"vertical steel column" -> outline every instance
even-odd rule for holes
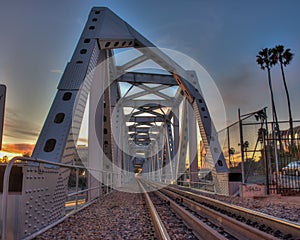
[[[127,133],[125,132],[126,128],[127,127],[123,127],[122,130],[123,146],[124,151],[123,152],[123,168],[125,172],[126,178],[126,182],[129,177],[130,167],[129,168],[130,162],[130,157],[127,152],[129,151],[129,147]],[[123,125],[125,126],[125,124],[123,121]]]
[[[153,155],[149,157],[151,160],[151,178],[154,182],[155,178],[155,159],[154,155]]]
[[[182,108],[180,120],[180,131],[179,148],[179,152],[178,154],[179,156],[177,164],[177,174],[181,180],[182,179],[183,179],[185,171],[185,167],[187,151],[188,139],[188,128],[187,124],[188,124],[187,110],[187,106],[188,102],[184,99],[182,104]]]
[[[112,115],[111,120],[112,131],[111,132],[112,158],[112,162],[113,180],[112,180],[115,187],[120,187],[121,185],[121,180],[122,158],[122,153],[121,149],[122,139],[122,122],[123,124],[122,117],[123,113],[121,109],[117,106],[117,103],[119,98],[119,94],[118,85],[116,81],[113,81],[110,85],[109,90],[110,88],[110,99],[111,111]],[[112,133],[114,132],[115,134]]]
[[[118,137],[118,143],[116,147],[116,162],[114,166],[114,172],[116,175],[116,187],[120,187],[122,184],[122,171],[123,153],[121,149],[121,147],[123,143],[123,138],[121,133],[120,135]],[[117,125],[117,130],[118,132],[122,133],[122,127],[120,119],[119,118],[118,127]]]
[[[154,151],[153,155],[154,154],[155,165],[154,180],[157,181],[158,177],[158,158],[157,145],[155,144],[153,148],[154,148],[153,153]]]
[[[169,178],[169,182],[174,182],[174,170],[173,153],[173,143],[171,127],[170,123],[166,123],[166,155],[167,159],[166,164],[168,164],[170,165],[166,168],[169,169],[168,178]]]
[[[91,85],[89,103],[89,117],[88,140],[88,162],[87,164],[89,168],[96,169],[101,172],[103,169],[103,150],[99,148],[101,147],[103,148],[103,132],[104,124],[103,120],[104,112],[104,96],[98,93],[104,92],[105,81],[108,77],[108,68],[107,64],[103,61],[95,70],[94,79]],[[102,174],[95,171],[88,171],[88,187],[91,188],[97,186],[97,181],[101,181],[103,184],[103,178]],[[88,195],[89,200],[93,199],[97,196],[96,191],[90,191]],[[106,52],[101,50],[102,61],[106,58]]]
[[[143,165],[143,169],[142,174],[144,177],[148,178],[149,170],[149,161],[146,160]]]
[[[179,157],[179,118],[179,108],[177,107],[175,107],[172,109],[173,113],[173,131],[174,135],[173,142],[174,162],[174,170],[175,180],[179,179],[178,178],[178,173]]]
[[[169,150],[168,143],[168,138],[166,134],[165,145],[164,144],[165,148],[164,147],[165,154],[165,164],[163,170],[164,168],[165,182],[168,183],[169,183],[171,174],[171,167]],[[166,129],[165,130],[166,132]]]
[[[190,180],[191,186],[194,186],[197,181],[198,183],[198,161],[197,136],[197,130],[196,121],[193,109],[190,107],[189,106],[187,110],[188,114],[188,121],[189,131],[188,129],[189,135],[189,150],[190,168],[189,166],[190,172]]]
[[[160,181],[165,182],[165,174],[166,170],[165,172],[166,158],[166,151],[165,140],[166,139],[162,140],[161,156],[161,178],[162,180]]]
[[[148,164],[148,171],[147,176],[149,180],[152,180],[151,171],[152,173],[152,164],[149,158],[148,157],[146,161]]]
[[[133,174],[133,163],[135,158],[136,157],[132,156],[129,161],[129,172]]]
[[[162,150],[159,150],[158,155],[158,172],[157,170],[158,174],[158,181],[161,182],[162,180]]]
[[[169,146],[171,161],[171,165],[172,169],[171,167],[172,175],[172,182],[174,183],[176,179],[175,177],[176,177],[175,173],[176,167],[176,162],[178,161],[175,161],[174,154],[174,139],[172,133],[172,126],[170,121],[167,125],[168,129],[168,135],[170,140],[169,142]]]

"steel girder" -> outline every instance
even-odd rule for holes
[[[140,127],[145,124],[151,127],[160,122],[165,125],[167,129],[171,129],[170,121],[173,115],[172,106],[184,95],[193,109],[207,154],[206,158],[212,165],[215,176],[216,191],[227,194],[228,190],[227,166],[217,138],[217,134],[207,107],[199,87],[194,83],[197,77],[193,73],[182,68],[124,21],[107,8],[92,8],[88,19],[73,55],[66,67],[59,84],[56,95],[34,149],[32,157],[48,160],[53,162],[70,163],[73,158],[88,96],[90,96],[90,105],[89,114],[90,118],[89,133],[89,164],[94,164],[99,169],[107,168],[113,170],[112,164],[122,165],[131,170],[130,158],[127,154],[122,154],[116,143],[121,144],[134,151],[139,145],[126,143],[126,138],[114,140],[111,134],[113,123],[116,119],[111,119],[112,112],[118,108],[119,103],[124,107],[134,107],[142,114],[149,114],[149,110],[144,106],[155,107],[169,107],[168,111],[151,117],[139,116],[133,116],[128,119]],[[54,205],[63,207],[66,201],[58,193],[62,186],[67,186],[67,171],[58,170],[56,175],[51,175],[47,181],[56,183],[55,192],[51,192],[52,198],[47,208],[52,209]],[[136,73],[125,73],[129,69],[148,60],[152,60],[171,75],[151,75]],[[119,67],[115,66],[112,50],[119,48],[136,48],[142,55]],[[112,84],[116,79],[118,83],[125,81],[141,90],[137,93],[121,98],[119,86],[114,88]],[[41,229],[43,220],[36,216],[36,222],[24,216],[24,222],[21,226],[26,226],[25,222],[36,226],[35,230],[22,228],[23,237]],[[53,222],[62,217],[65,213],[58,207],[50,213],[44,211],[42,216],[49,216]],[[163,91],[170,86],[176,86],[175,81],[179,89],[175,98],[167,94]],[[181,149],[185,139],[173,140],[173,134],[168,133],[168,139],[173,141],[173,146]],[[151,138],[136,142],[148,150],[153,148]],[[142,98],[150,94],[157,96],[156,101]],[[170,152],[170,146],[162,144],[162,150]],[[171,169],[174,178],[174,172],[180,171],[181,165],[177,163],[177,170]],[[90,198],[98,197],[97,192],[90,193]],[[154,88],[146,85],[151,83],[160,84]],[[154,169],[163,164],[162,159],[157,165],[152,166]],[[119,122],[119,127],[126,127],[125,122]],[[104,153],[110,162],[103,162]],[[25,211],[30,210],[25,204],[21,208]],[[25,184],[30,185],[30,183],[24,174]],[[61,122],[57,120],[61,115],[65,116]],[[26,199],[30,196],[25,192],[23,198]],[[93,157],[97,162],[90,161]],[[155,162],[160,157],[154,157]],[[173,157],[168,152],[168,157]],[[90,187],[94,183],[90,182]]]
[[[73,56],[64,73],[61,81],[58,87],[58,92],[65,91],[75,91],[75,98],[84,80],[88,77],[92,78],[91,74],[86,74],[90,71],[100,62],[108,58],[108,56],[101,57],[100,52],[104,52],[110,49],[133,47],[140,51],[142,55],[134,59],[119,67],[111,67],[114,63],[111,63],[109,68],[111,76],[118,81],[136,84],[147,92],[156,93],[165,100],[157,100],[159,105],[166,106],[172,99],[168,96],[160,92],[165,86],[174,86],[176,82],[180,89],[192,106],[196,114],[197,121],[201,130],[201,134],[207,152],[207,156],[213,164],[217,172],[227,172],[226,163],[217,139],[217,135],[204,99],[201,95],[199,87],[189,83],[186,79],[191,79],[196,78],[195,74],[183,69],[176,63],[130,26],[107,8],[93,8]],[[72,133],[56,130],[57,126],[50,121],[51,117],[48,117],[32,156],[59,162],[71,155],[72,147],[66,147],[67,142],[73,142],[67,138],[75,134],[75,144],[77,132],[72,129]],[[149,59],[156,63],[172,75],[157,76],[140,73],[125,73],[126,70]],[[57,144],[51,154],[42,150],[48,140],[52,138],[56,140]],[[123,100],[124,106],[136,106],[138,101],[148,101],[146,100],[132,100],[125,97]],[[57,97],[57,103],[54,103],[50,113],[60,105],[62,105],[61,97]],[[143,84],[155,83],[164,84],[155,88],[151,88]],[[152,120],[156,122],[163,120],[158,118],[154,119],[147,118],[144,122],[137,120],[138,123],[150,122]],[[69,102],[70,106],[66,107],[70,109],[79,103]],[[65,123],[64,128],[67,129],[70,125],[70,121]],[[82,117],[79,113],[78,122],[79,127]],[[89,86],[87,86],[84,92],[89,92]],[[60,132],[61,136],[57,139],[57,132]],[[143,96],[139,93],[132,97]],[[84,106],[85,98],[80,105]]]
[[[160,74],[141,73],[139,72],[127,72],[121,76],[116,80],[119,82],[124,82],[136,85],[143,84],[153,84],[153,83],[157,84],[161,84],[171,86],[176,86],[178,85],[173,76],[172,75]]]

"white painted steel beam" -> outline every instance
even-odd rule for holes
[[[198,182],[198,148],[197,133],[196,118],[195,118],[193,109],[191,107],[187,109],[188,115],[188,123],[189,129],[188,127],[189,142],[188,140],[189,146],[189,155],[190,167],[189,165],[190,177],[191,183]]]
[[[172,75],[160,74],[141,73],[137,72],[127,72],[121,76],[116,80],[119,82],[124,82],[132,84],[161,84],[171,86],[179,86]]]
[[[168,96],[164,94],[159,92],[159,91],[164,89],[169,88],[169,86],[163,85],[157,86],[152,88],[146,87],[147,86],[140,84],[142,85],[135,86],[141,89],[141,91],[133,94],[124,98],[123,97],[123,101],[133,100],[136,98],[144,97],[147,95],[151,94],[155,95],[160,98],[164,98],[161,100],[170,100],[172,99]],[[155,99],[151,101],[153,102],[151,103],[155,103]]]
[[[156,100],[158,99],[152,100],[141,100],[125,99],[127,100],[121,99],[121,105],[124,107],[129,107],[136,108],[142,106],[147,106],[152,107],[156,106],[165,107],[170,107],[174,106],[174,101],[175,99],[171,101],[167,100]]]
[[[132,116],[128,119],[128,122],[146,123],[159,122],[165,122],[165,117],[144,117],[140,116],[136,117]]]

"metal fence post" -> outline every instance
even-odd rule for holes
[[[3,184],[2,203],[2,235],[1,239],[4,240],[6,240],[6,229],[7,211],[8,194],[9,186],[9,178],[11,171],[13,165],[18,158],[16,157],[14,157],[14,158],[10,160],[6,167],[6,168],[3,179]]]
[[[76,190],[74,191],[78,192],[79,178],[79,170],[80,169],[76,168]],[[78,206],[78,194],[76,194],[75,197],[75,210],[77,210]]]
[[[243,129],[242,122],[241,118],[240,109],[238,109],[238,115],[239,123],[240,135],[240,139],[241,155],[241,164],[242,180],[242,184],[245,184],[245,180],[244,165],[244,148],[243,133]]]

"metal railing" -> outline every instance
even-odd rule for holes
[[[9,179],[13,165],[16,163],[23,163],[25,167],[29,162],[38,164],[37,166],[44,164],[50,165],[63,168],[74,169],[76,170],[76,181],[75,192],[70,193],[66,194],[67,198],[71,197],[75,197],[75,205],[74,209],[70,211],[63,217],[59,219],[55,222],[49,225],[26,237],[25,239],[31,239],[51,228],[64,220],[71,215],[72,215],[93,203],[93,202],[97,200],[100,195],[100,192],[102,188],[102,183],[98,180],[98,186],[93,187],[82,190],[79,190],[79,174],[79,170],[92,171],[106,174],[106,193],[109,193],[112,188],[113,190],[113,179],[115,175],[120,175],[120,173],[115,173],[91,168],[87,168],[83,166],[75,165],[71,164],[57,163],[45,160],[39,159],[35,159],[28,157],[15,157],[10,160],[6,167],[3,180],[2,208],[2,213],[1,240],[7,240],[7,211],[8,203],[9,183]],[[98,189],[99,193],[98,197],[91,199],[87,198],[87,200],[80,204],[79,203],[78,195],[81,194],[86,193]],[[124,179],[121,173],[121,181]]]
[[[142,175],[145,179],[150,180],[154,182],[159,182],[165,184],[172,184],[193,189],[195,189],[210,192],[215,192],[215,189],[211,170],[207,170],[203,171],[197,171],[192,172],[188,171],[180,172],[178,174],[177,179],[173,179],[173,175],[169,174],[160,174],[162,175],[147,173]]]

